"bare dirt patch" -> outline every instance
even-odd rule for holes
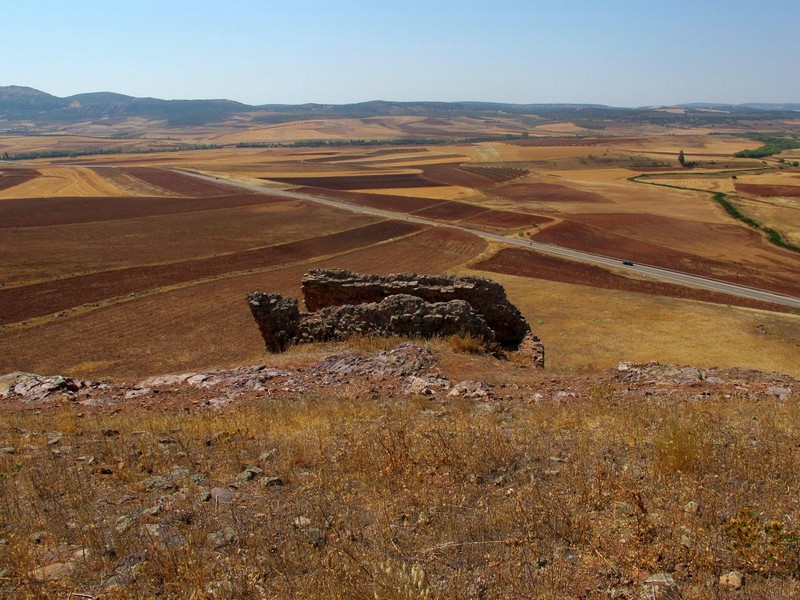
[[[424,187],[434,187],[447,185],[424,178],[418,174],[377,174],[375,175],[360,175],[325,177],[269,177],[264,179],[300,186],[307,186],[338,190],[379,189]]]
[[[487,191],[491,195],[514,201],[520,200],[554,202],[610,203],[608,199],[597,193],[586,191],[563,185],[546,183],[516,183],[495,187]]]

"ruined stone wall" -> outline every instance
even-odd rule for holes
[[[358,274],[342,269],[315,269],[306,274],[302,281],[302,290],[305,304],[308,310],[313,311],[328,307],[378,302],[392,295],[405,294],[418,297],[428,302],[447,302],[453,300],[463,300],[482,316],[489,328],[493,330],[497,342],[508,348],[516,348],[530,331],[530,327],[518,309],[508,301],[503,287],[495,282],[479,277],[460,277],[445,275],[421,275],[406,273],[388,275]]]
[[[353,335],[403,336],[418,336],[424,338],[462,334],[471,335],[490,345],[495,342],[495,334],[480,315],[466,301],[458,300],[431,303],[415,296],[401,294],[390,296],[378,302],[329,307],[313,313],[299,312],[297,300],[284,298],[278,294],[256,292],[248,295],[248,305],[258,325],[268,351],[273,352],[283,351],[292,343],[320,341],[341,340]]]

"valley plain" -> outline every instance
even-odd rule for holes
[[[528,127],[520,118],[381,117],[304,119],[271,125],[233,123],[209,127],[168,127],[160,123],[125,122],[112,130],[139,127],[132,139],[81,137],[54,131],[45,136],[0,136],[0,150],[12,157],[35,151],[75,151],[75,155],[11,160],[0,163],[0,370],[54,371],[83,376],[133,376],[258,360],[261,343],[244,306],[244,294],[258,288],[298,296],[298,273],[319,265],[385,273],[404,271],[472,273],[504,281],[539,335],[550,340],[550,368],[576,371],[611,366],[622,359],[675,361],[701,365],[738,363],[796,374],[800,326],[794,309],[644,278],[626,269],[622,261],[653,265],[800,297],[800,253],[770,243],[767,227],[791,247],[800,239],[800,170],[790,158],[737,158],[734,154],[763,144],[740,134],[744,126],[704,127],[609,124],[595,130],[562,121]],[[619,268],[598,267],[491,242],[461,230],[402,222],[404,214],[423,217],[439,223],[523,238],[619,259]],[[393,210],[398,218],[386,219],[274,195],[269,190],[293,190],[354,205]],[[714,197],[720,193],[762,228],[758,230],[732,217]],[[225,184],[239,181],[264,187],[262,194]],[[676,158],[682,149],[695,166],[683,168]],[[800,121],[779,123],[792,134]],[[192,172],[213,177],[214,182],[191,177]]]
[[[678,108],[626,111],[588,107],[451,107],[370,103],[353,107],[265,108],[182,125],[167,118],[82,115],[82,119],[0,122],[0,298],[0,596],[27,598],[182,598],[422,600],[520,598],[797,598],[800,540],[796,494],[800,461],[797,396],[800,374],[800,166],[796,149],[754,158],[767,140],[797,141],[800,122],[792,113]],[[256,289],[299,299],[303,274],[320,266],[361,272],[475,275],[498,281],[545,345],[547,366],[540,370],[520,353],[493,353],[466,336],[413,340],[358,336],[336,342],[300,344],[269,355],[244,298]],[[646,276],[647,265],[772,292],[778,303]],[[604,257],[600,262],[536,251],[533,242]]]

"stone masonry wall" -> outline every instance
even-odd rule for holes
[[[531,329],[524,317],[514,305],[509,302],[502,286],[495,282],[479,277],[459,277],[447,275],[419,275],[411,273],[403,273],[390,275],[358,274],[342,269],[315,269],[306,274],[302,281],[302,291],[307,310],[314,311],[327,307],[377,302],[395,294],[406,294],[418,297],[429,302],[447,302],[453,300],[463,300],[484,318],[485,322],[494,332],[496,341],[505,347],[516,349]]]

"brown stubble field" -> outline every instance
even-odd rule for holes
[[[800,263],[796,255],[767,244],[761,235],[732,220],[704,192],[643,185],[626,179],[649,171],[640,162],[677,165],[674,148],[683,148],[711,160],[724,160],[719,155],[754,146],[751,140],[692,132],[658,135],[621,131],[615,136],[555,139],[551,130],[519,142],[487,142],[424,147],[240,148],[34,161],[27,165],[3,165],[0,194],[0,250],[3,254],[0,341],[4,370],[19,368],[90,375],[145,374],[259,359],[261,345],[242,298],[255,288],[298,295],[300,275],[311,266],[336,266],[384,272],[411,270],[434,272],[469,269],[496,279],[514,275],[512,296],[535,324],[541,310],[556,316],[573,297],[585,318],[579,335],[588,342],[572,349],[562,334],[551,365],[561,369],[582,369],[633,356],[685,356],[684,362],[712,363],[715,353],[704,345],[670,343],[684,315],[702,315],[731,332],[750,333],[752,319],[786,319],[771,335],[772,351],[748,350],[748,361],[787,369],[792,363],[780,357],[797,350],[796,316],[772,314],[770,307],[631,278],[620,273],[501,250],[465,233],[409,226],[278,197],[248,193],[223,185],[227,179],[308,192],[356,204],[379,207],[451,223],[544,241],[798,294]],[[387,118],[356,123],[305,123],[299,129],[356,132],[365,138],[375,127],[391,128],[398,135],[426,127],[457,134],[466,123]],[[659,339],[648,345],[619,331],[609,339],[610,328],[646,327],[655,318],[665,321]],[[741,185],[792,185],[792,180],[774,180],[776,173],[742,173]],[[786,200],[751,196],[754,202],[767,201],[775,219],[792,208]],[[218,185],[172,172],[179,168],[220,177]],[[292,124],[281,124],[279,136],[292,140]],[[271,141],[252,129],[245,141]],[[220,143],[237,139],[230,139],[197,137],[194,141]],[[695,169],[684,177],[714,179]],[[731,310],[730,303],[756,308]]]

